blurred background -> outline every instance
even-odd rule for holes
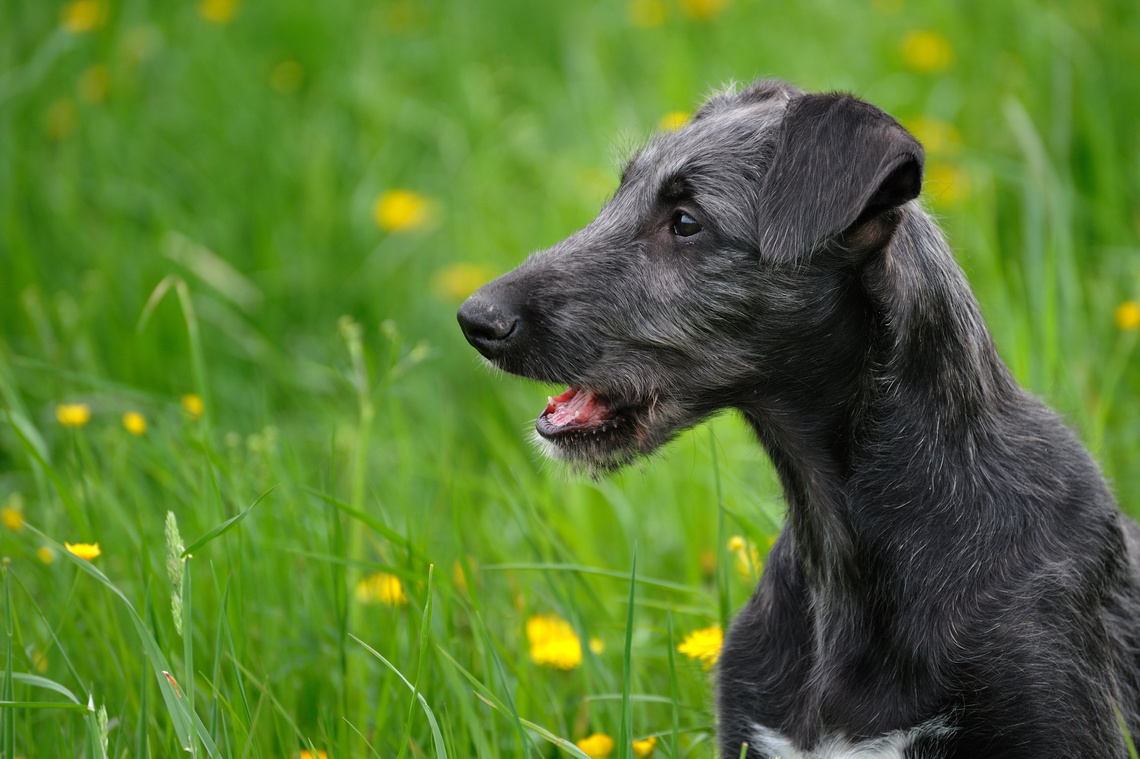
[[[681,125],[709,93],[729,83],[776,75],[809,90],[847,89],[895,114],[927,147],[926,206],[938,216],[978,295],[1000,351],[1019,379],[1061,411],[1104,465],[1125,510],[1140,515],[1140,366],[1134,352],[1140,321],[1140,6],[1124,0],[982,2],[666,0],[561,3],[388,0],[327,2],[11,0],[0,5],[0,533],[9,651],[0,701],[68,701],[36,677],[107,709],[107,725],[81,712],[29,706],[0,712],[0,755],[100,755],[166,755],[188,739],[227,756],[551,756],[573,751],[620,755],[712,756],[709,670],[678,648],[690,633],[717,629],[748,595],[783,516],[777,488],[760,450],[731,416],[694,430],[639,469],[595,483],[547,471],[526,438],[551,389],[484,371],[455,325],[455,307],[478,286],[587,223],[614,189],[622,163],[653,131]],[[166,512],[173,512],[188,545],[245,510],[274,485],[262,503],[183,562],[194,586],[167,572]],[[174,708],[135,613],[189,695]],[[569,659],[541,653],[546,638],[569,645]],[[58,544],[100,544],[88,561]],[[178,711],[192,701],[202,724]]]

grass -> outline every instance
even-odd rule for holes
[[[616,182],[621,160],[669,111],[690,111],[713,86],[775,74],[812,89],[850,88],[884,107],[924,136],[929,152],[927,192],[973,282],[1001,352],[1021,380],[1064,412],[1103,463],[1126,510],[1140,514],[1140,383],[1133,332],[1116,327],[1115,309],[1140,294],[1140,149],[1133,132],[1140,115],[1140,9],[1123,2],[902,3],[625,2],[460,4],[440,1],[240,4],[128,1],[99,4],[0,4],[0,506],[21,514],[28,527],[0,526],[3,569],[0,755],[172,756],[189,744],[199,755],[480,757],[582,755],[573,743],[595,732],[617,739],[614,756],[630,756],[630,740],[657,735],[657,756],[713,756],[710,675],[675,649],[687,633],[722,623],[752,589],[727,541],[741,535],[762,554],[783,518],[771,468],[737,420],[727,416],[691,432],[639,468],[599,482],[572,482],[545,470],[525,436],[549,389],[482,372],[453,321],[463,291],[587,223]],[[552,612],[567,620],[581,642],[581,664],[565,671],[529,659],[526,620]],[[186,544],[181,637],[172,618],[164,522],[173,511]],[[404,229],[377,226],[374,203],[390,190],[405,190]],[[357,589],[377,572],[400,580],[390,604]],[[91,421],[66,428],[54,416],[59,403],[86,403]],[[98,543],[103,554],[87,563],[65,552],[63,541]],[[62,20],[88,9],[93,28],[68,32]],[[135,436],[120,421],[127,410],[143,414],[147,430]],[[200,414],[182,406],[187,393],[202,399]]]

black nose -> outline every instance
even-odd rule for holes
[[[518,326],[518,317],[500,305],[489,301],[476,294],[462,304],[457,315],[460,326],[467,340],[484,356],[490,359],[494,359],[502,354]]]

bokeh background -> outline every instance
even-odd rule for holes
[[[810,90],[848,89],[892,112],[927,146],[926,206],[939,217],[975,288],[1001,353],[1021,381],[1061,410],[1103,464],[1126,511],[1140,515],[1140,364],[1135,354],[1140,308],[1140,6],[1130,1],[638,0],[563,3],[438,1],[7,0],[0,5],[0,545],[3,558],[0,700],[24,704],[0,709],[0,756],[169,756],[185,745],[222,756],[713,756],[711,680],[719,630],[748,595],[783,516],[777,487],[760,450],[730,415],[695,430],[637,469],[594,483],[547,470],[526,438],[551,389],[486,372],[458,332],[453,311],[475,287],[587,223],[615,187],[622,163],[653,131],[680,125],[708,94],[730,82],[777,75]],[[168,561],[168,511],[193,555]]]

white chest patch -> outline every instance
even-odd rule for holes
[[[759,756],[766,756],[774,759],[905,759],[905,752],[916,740],[946,735],[953,731],[942,719],[935,719],[913,728],[893,731],[876,738],[859,742],[853,742],[841,736],[831,736],[810,750],[802,749],[776,730],[755,723],[753,731],[753,741],[750,745],[747,757],[752,759],[755,750]]]

